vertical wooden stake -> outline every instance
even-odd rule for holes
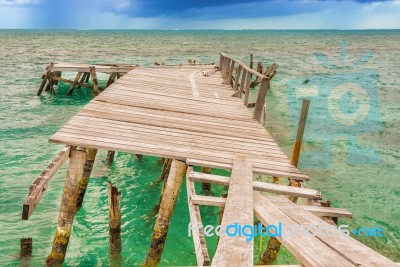
[[[84,83],[88,83],[90,78],[90,72],[87,72],[86,75],[84,82]]]
[[[89,68],[91,77],[92,78],[93,90],[94,96],[97,96],[100,92],[99,90],[97,77],[96,70],[94,66],[90,66]]]
[[[269,87],[269,83],[270,83],[268,78],[263,78],[261,82],[260,88],[258,94],[253,114],[253,118],[260,122],[263,109],[264,105],[266,102],[266,97],[267,91]]]
[[[235,92],[238,91],[239,83],[239,79],[240,79],[243,68],[242,65],[239,65],[238,69],[236,73],[236,77],[235,82],[233,88]]]
[[[303,137],[308,113],[310,101],[305,99],[304,99],[302,103],[301,113],[300,114],[297,131],[293,148],[291,158],[291,164],[296,167],[298,166],[298,163],[300,155]],[[289,179],[289,185],[292,186],[300,187],[301,186],[300,182],[292,179]],[[296,203],[298,198],[293,196],[289,197],[291,201]]]
[[[110,149],[107,153],[106,161],[106,165],[111,166],[113,162],[115,154],[115,151],[110,151]]]
[[[108,184],[108,194],[109,216],[109,240],[110,244],[109,245],[110,255],[117,255],[121,253],[121,235],[120,237],[121,229],[121,193],[115,186],[114,187],[110,181]]]
[[[32,238],[21,238],[20,241],[20,262],[19,267],[29,267],[32,254]]]
[[[210,193],[211,189],[211,184],[209,183],[202,183],[202,190],[207,193]],[[208,167],[201,167],[201,171],[202,173],[211,174],[212,169]]]
[[[160,260],[162,254],[168,231],[169,225],[171,219],[181,186],[184,177],[186,172],[187,166],[185,163],[177,160],[172,160],[171,166],[166,185],[163,194],[159,212],[156,221],[149,250],[144,263],[144,266],[157,266]]]
[[[97,152],[97,149],[91,148],[87,148],[86,151],[86,160],[85,162],[83,174],[81,179],[80,179],[78,195],[77,200],[77,205],[76,209],[78,210],[81,208],[85,194],[90,177],[92,172],[93,166]]]
[[[249,66],[252,70],[254,65],[253,57],[253,53],[250,53],[250,62]]]
[[[309,106],[310,100],[303,100],[297,131],[291,157],[291,164],[297,167],[300,155],[301,148],[305,127]],[[276,260],[277,257],[280,250],[281,244],[275,237],[271,237],[269,241],[265,252],[261,258],[259,264],[267,264],[271,263]],[[298,181],[290,179],[289,182],[289,186],[295,186],[299,187],[302,185]],[[299,197],[290,196],[289,198],[291,201],[296,203]]]
[[[70,236],[75,213],[76,209],[76,205],[80,180],[83,174],[84,166],[86,158],[86,153],[84,148],[80,148],[72,147],[70,154],[70,160],[64,185],[63,193],[60,206],[58,223],[53,243],[52,250],[49,256],[47,257],[45,265],[48,266],[61,266],[64,260]]]
[[[228,76],[227,84],[230,84],[231,86],[233,85],[232,80],[233,73],[235,65],[235,63],[236,63],[234,59],[232,59],[230,63],[229,71]]]
[[[82,75],[82,72],[78,72],[69,90],[67,94],[70,95],[72,94]]]

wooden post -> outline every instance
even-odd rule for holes
[[[246,81],[244,89],[245,94],[244,101],[244,105],[247,107],[249,103],[250,86],[252,74],[249,70],[247,73]]]
[[[45,73],[42,77],[42,81],[41,84],[37,93],[37,96],[40,96],[47,82],[48,78],[49,74],[50,76],[51,71],[50,70],[49,71],[50,67],[54,66],[54,64],[52,61],[46,68],[46,75]]]
[[[89,180],[92,172],[93,166],[97,152],[97,149],[91,148],[87,148],[86,151],[86,160],[85,162],[83,174],[79,184],[79,190],[77,200],[77,205],[76,209],[78,210],[81,208]]]
[[[230,70],[229,70],[231,62],[231,59],[227,58],[225,60],[223,75],[224,82],[222,83],[227,84],[229,84],[229,76]]]
[[[71,150],[69,167],[67,173],[64,185],[64,188],[60,206],[58,222],[51,253],[46,260],[46,266],[61,266],[64,260],[70,236],[74,217],[76,209],[76,205],[80,180],[83,174],[84,167],[86,156],[85,148],[73,147]]]
[[[20,241],[20,260],[19,267],[27,267],[31,266],[30,262],[32,254],[32,238],[21,238]]]
[[[172,160],[171,167],[163,194],[159,212],[156,221],[149,250],[145,260],[144,266],[157,266],[160,260],[163,250],[168,231],[169,225],[174,209],[185,173],[186,173],[187,165],[183,162],[176,160]]]
[[[170,171],[172,160],[172,159],[165,158],[164,161],[162,170],[159,178],[156,182],[156,185],[157,183],[162,181],[163,183],[161,190],[161,191],[157,205],[153,208],[151,215],[153,216],[157,214],[159,211],[162,199],[163,193],[165,189],[168,177],[168,175]]]
[[[72,94],[82,75],[82,72],[78,72],[69,90],[67,94],[70,95]]]
[[[121,229],[121,193],[110,181],[108,184],[108,195],[109,217],[109,247],[110,255],[117,255],[121,253],[121,235],[120,237]]]
[[[106,161],[106,165],[111,166],[113,162],[115,154],[115,151],[110,151],[110,149],[107,153]]]
[[[61,71],[55,71],[54,74],[55,77],[61,77],[62,73]],[[56,80],[54,82],[55,85],[58,85],[58,82],[60,81]]]
[[[266,101],[266,94],[269,87],[269,79],[267,78],[263,78],[261,82],[260,88],[258,94],[257,100],[256,101],[254,110],[253,114],[253,118],[260,122],[263,109],[264,105]]]
[[[100,93],[99,90],[97,77],[96,70],[94,66],[90,66],[89,68],[90,72],[90,75],[92,79],[93,91],[94,95],[96,96]]]
[[[293,147],[291,158],[291,163],[292,165],[297,167],[300,155],[303,137],[308,113],[310,101],[305,99],[303,99],[301,111],[299,119],[297,131]],[[292,186],[300,187],[301,186],[300,182],[292,179],[289,180],[289,185]],[[298,198],[293,196],[289,198],[291,201],[296,203]]]
[[[202,190],[205,192],[210,193],[211,189],[211,183],[202,183]],[[201,171],[202,173],[211,174],[212,169],[208,167],[201,167]]]
[[[257,72],[261,74],[263,73],[263,67],[261,62],[258,62],[257,67]]]
[[[252,70],[254,65],[253,57],[253,53],[250,53],[250,62],[249,66]]]
[[[20,241],[20,256],[22,257],[31,256],[32,254],[32,238],[21,238]]]
[[[299,159],[305,127],[309,106],[310,101],[304,99],[302,105],[296,136],[292,152],[291,159],[291,164],[297,167]],[[271,237],[269,241],[265,252],[261,258],[259,264],[269,264],[276,260],[277,257],[280,250],[281,244],[275,237]],[[301,186],[300,182],[290,179],[289,181],[289,185],[299,187]],[[289,198],[292,202],[296,203],[299,197],[291,196]]]

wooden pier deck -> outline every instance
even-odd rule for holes
[[[192,225],[201,227],[200,204],[224,207],[221,223],[224,227],[235,223],[252,224],[254,215],[264,224],[328,225],[329,217],[351,217],[351,213],[343,209],[321,207],[318,202],[322,197],[320,191],[304,187],[308,177],[299,171],[284,153],[260,123],[271,76],[258,73],[238,61],[221,54],[219,69],[212,66],[186,66],[162,68],[135,68],[113,83],[87,105],[55,134],[50,137],[50,142],[67,145],[52,163],[32,185],[27,200],[24,205],[23,218],[28,219],[43,195],[51,178],[66,160],[70,159],[52,251],[46,262],[47,266],[59,265],[64,259],[76,208],[80,208],[97,150],[101,149],[162,157],[169,160],[169,167],[165,169],[164,187],[160,199],[160,206],[149,250],[143,266],[156,266],[159,262],[168,231],[168,227],[183,179],[186,173],[189,212]],[[312,236],[303,234],[277,239],[305,266],[396,266],[393,262],[352,238],[348,236],[332,238],[316,234]],[[243,237],[221,236],[214,259],[210,259],[203,230],[197,232],[193,231],[194,248],[198,266],[253,266],[253,241],[246,242]],[[227,198],[195,194],[195,182],[229,186]],[[274,177],[287,178],[298,183],[294,186],[252,180],[255,173]],[[232,170],[231,178],[205,173],[194,172],[193,166]],[[252,80],[260,84],[253,112],[248,109],[249,104],[250,84]],[[120,232],[120,208],[113,202],[113,228]],[[317,206],[295,205],[298,197],[306,199]],[[294,197],[293,203],[283,196],[274,197],[270,193]],[[266,197],[259,192],[269,192]]]

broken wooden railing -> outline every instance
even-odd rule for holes
[[[262,73],[262,66],[260,72],[253,69],[247,66],[242,62],[232,58],[221,52],[220,57],[220,61],[219,68],[225,84],[230,84],[235,92],[233,96],[241,98],[244,93],[244,105],[247,107],[254,107],[253,118],[260,122],[265,104],[265,99],[268,88],[269,90],[270,81],[275,74],[276,74],[277,64],[273,64]],[[252,103],[249,103],[250,99],[250,88],[253,88],[259,84],[260,86],[256,102]],[[253,76],[255,76],[255,80],[251,81]],[[251,56],[251,64],[252,62],[252,54]]]

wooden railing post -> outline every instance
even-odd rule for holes
[[[261,82],[261,83],[257,99],[255,105],[254,111],[253,114],[253,118],[260,122],[263,109],[266,99],[266,94],[269,87],[269,79],[267,78],[263,78]]]
[[[236,62],[233,58],[230,63],[229,71],[228,76],[227,84],[230,84],[232,87],[232,78],[235,65]]]

